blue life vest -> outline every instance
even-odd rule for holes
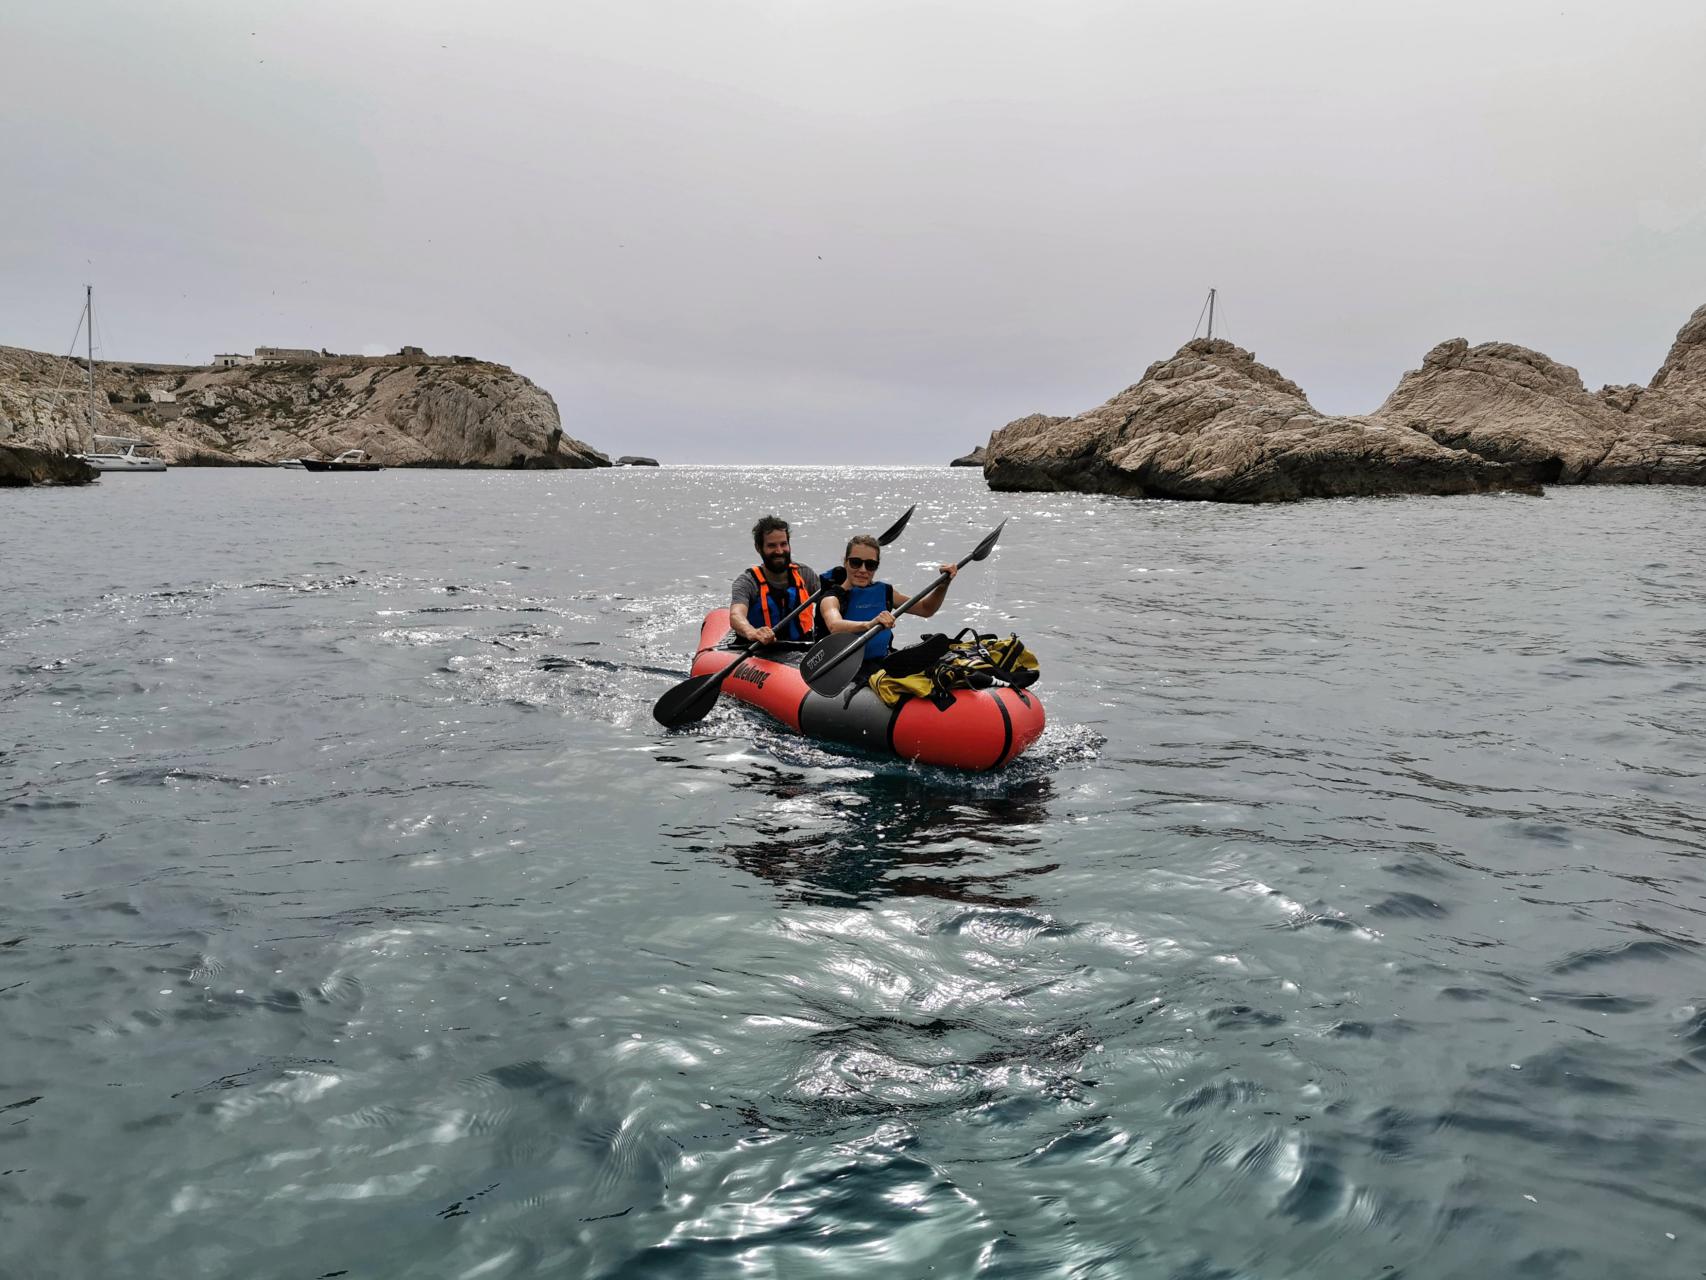
[[[874,618],[880,613],[893,608],[894,594],[892,586],[885,582],[875,582],[869,587],[853,587],[843,582],[838,588],[843,597],[841,612],[846,621],[867,621]],[[891,650],[892,630],[880,629],[872,634],[865,645],[864,661],[883,659]]]
[[[772,588],[765,575],[763,565],[747,570],[757,584],[756,617],[749,617],[748,622],[755,627],[775,627],[777,622],[810,597],[798,564],[789,563],[788,570],[790,582],[784,591]],[[816,608],[812,605],[776,633],[778,641],[800,641],[810,638],[816,621]]]

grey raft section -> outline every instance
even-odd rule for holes
[[[799,713],[800,729],[803,734],[873,751],[893,750],[892,731],[899,709],[889,707],[867,687],[859,687],[849,702],[845,693],[828,697],[809,691],[802,702]]]

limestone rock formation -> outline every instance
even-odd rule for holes
[[[955,459],[948,465],[958,467],[981,467],[985,464],[986,450],[985,445],[979,445],[968,454]]]
[[[657,467],[660,463],[654,458],[635,455],[623,455],[616,459],[615,466],[638,466]]]
[[[1012,422],[992,436],[985,463],[985,477],[995,489],[1071,489],[1148,496],[1255,502],[1318,496],[1397,493],[1451,493],[1583,483],[1706,484],[1706,306],[1692,313],[1651,384],[1586,390],[1576,370],[1522,346],[1451,339],[1434,347],[1373,415],[1329,418],[1312,409],[1300,388],[1226,342],[1193,341],[1106,404],[1070,419],[1036,415]]]
[[[15,487],[56,484],[77,485],[87,484],[99,478],[99,473],[94,467],[65,453],[0,443],[0,487]]]
[[[305,455],[330,457],[353,447],[388,465],[581,468],[611,466],[608,456],[563,433],[556,406],[548,394],[505,366],[464,358],[398,356],[385,358],[335,357],[308,363],[219,368],[129,364],[97,365],[97,432],[148,440],[169,463],[270,463]],[[0,440],[79,451],[90,447],[82,363],[14,348],[0,348]],[[154,403],[153,392],[170,397],[167,403]]]
[[[89,426],[86,365],[78,361],[0,345],[0,444],[16,444],[58,452],[83,452],[92,449]],[[98,364],[95,429],[96,433],[154,440],[153,432],[133,417],[112,407],[108,397],[119,398],[119,378]]]
[[[1314,410],[1300,388],[1244,350],[1222,340],[1192,340],[1171,359],[1154,363],[1140,381],[1099,407],[1068,419],[1037,414],[1015,421],[993,434],[987,449],[984,475],[993,489],[1065,489],[1143,496],[1240,502],[1263,502],[1352,495],[1462,493],[1534,487],[1503,464],[1438,443],[1424,434],[1366,417],[1331,417]]]
[[[1527,479],[1541,484],[1628,483],[1706,483],[1706,449],[1663,431],[1660,413],[1632,413],[1653,392],[1637,388],[1606,388],[1597,396],[1586,391],[1576,370],[1529,349],[1506,343],[1469,344],[1461,337],[1439,344],[1427,354],[1420,369],[1409,371],[1373,417],[1391,425],[1420,431],[1441,443],[1505,463]],[[1654,410],[1687,394],[1680,388],[1655,398]]]
[[[1696,309],[1679,332],[1663,364],[1647,387],[1627,386],[1602,388],[1601,396],[1608,403],[1658,434],[1685,444],[1706,445],[1706,305]]]

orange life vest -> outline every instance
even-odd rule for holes
[[[749,571],[756,581],[758,589],[757,605],[759,618],[748,620],[752,625],[774,627],[776,623],[809,597],[803,576],[797,564],[790,563],[789,570],[793,583],[792,589],[778,590],[771,587],[766,577],[763,566],[755,566]],[[787,634],[779,634],[778,639],[802,640],[811,637],[815,623],[815,605],[807,608],[786,628]]]

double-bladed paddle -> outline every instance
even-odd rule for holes
[[[864,646],[881,624],[875,622],[860,631],[833,634],[817,642],[802,659],[800,670],[809,687],[822,696],[833,696],[842,692],[853,679],[862,664]],[[1004,526],[1005,520],[979,543],[977,547],[956,565],[956,570],[971,562],[984,560],[995,546]],[[945,571],[928,587],[892,611],[897,619],[951,579]]]
[[[676,685],[659,698],[653,708],[654,718],[667,728],[679,727],[702,720],[715,704],[723,683],[757,646],[749,644],[744,649],[740,658],[717,672],[691,678]],[[822,598],[830,588],[821,585],[818,590],[775,624],[775,629],[780,629]],[[886,546],[899,537],[916,508],[916,503],[888,529],[878,536],[879,544]]]

